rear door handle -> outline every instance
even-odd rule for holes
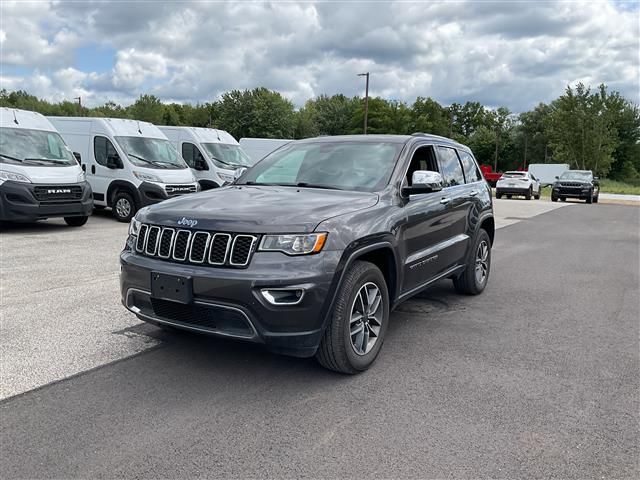
[[[447,197],[443,197],[440,201],[441,204],[448,204],[451,200],[451,199]]]
[[[95,174],[96,171],[95,166],[96,165],[92,165],[91,168],[91,173],[94,174]]]
[[[478,191],[477,190],[473,190],[470,192],[470,196],[476,196],[478,195]]]

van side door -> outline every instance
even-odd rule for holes
[[[124,165],[123,161],[112,142],[107,136],[99,134],[93,134],[91,137],[90,153],[93,157],[94,162],[87,170],[86,175],[92,187],[95,203],[99,205],[107,205],[109,200],[107,195],[110,184],[121,176]]]

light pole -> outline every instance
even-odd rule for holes
[[[357,75],[360,76],[365,76],[366,78],[365,100],[364,121],[364,132],[365,136],[367,134],[368,112],[368,101],[369,79],[369,72],[365,72],[367,73],[361,73]]]
[[[73,99],[78,101],[78,115],[82,116],[82,109],[81,98],[80,96],[78,97],[73,97],[75,98]]]

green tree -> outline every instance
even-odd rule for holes
[[[449,132],[450,115],[447,109],[443,107],[436,101],[431,98],[418,97],[411,107],[411,127],[412,133],[419,132],[443,136],[447,136]]]
[[[618,143],[618,135],[614,127],[613,116],[607,108],[607,93],[605,85],[601,85],[595,93],[580,82],[575,88],[568,86],[564,94],[551,104],[552,109],[546,131],[554,154],[554,160],[560,163],[567,163],[578,169],[589,169],[603,176],[607,174],[613,162],[612,154]]]
[[[153,95],[149,95],[145,94],[140,96],[134,103],[127,108],[127,116],[133,119],[153,123],[159,125],[163,124],[165,109],[165,105],[161,102],[159,98]]]

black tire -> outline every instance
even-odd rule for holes
[[[594,198],[593,196],[593,203],[598,203],[599,197],[597,194]]]
[[[455,288],[458,293],[468,295],[479,295],[484,289],[488,281],[491,263],[491,243],[490,238],[486,230],[480,229],[477,234],[468,258],[465,270],[458,277],[453,279],[453,283]],[[476,274],[476,265],[480,250],[483,245],[486,247],[485,270],[483,279],[479,280]]]
[[[382,346],[388,325],[389,319],[389,298],[386,284],[383,274],[374,264],[364,261],[355,261],[346,273],[337,295],[329,323],[326,328],[316,355],[318,362],[327,369],[346,374],[355,374],[365,370],[374,362]],[[371,345],[371,350],[362,354],[357,353],[351,333],[352,310],[356,307],[356,302],[360,292],[367,284],[372,284],[378,288],[381,298],[379,306],[374,313],[379,311],[380,325],[376,341]],[[369,331],[363,324],[362,332]]]
[[[558,201],[558,197],[557,197],[552,194],[551,199],[552,202],[556,202]]]
[[[135,214],[137,210],[133,197],[126,191],[117,191],[114,196],[111,204],[113,216],[120,222],[130,222],[131,219]]]
[[[592,193],[591,191],[586,199],[586,203],[588,204],[592,204],[593,198],[593,191]]]
[[[64,217],[64,220],[68,226],[77,227],[85,225],[87,222],[89,217],[87,216],[76,216],[74,217]]]
[[[538,193],[534,195],[534,199],[537,200],[539,200],[541,196],[541,188],[540,186],[537,192]]]
[[[525,199],[527,200],[531,200],[533,194],[532,189],[532,187],[531,186],[525,195]]]
[[[496,193],[496,197],[497,199],[501,199],[502,198],[502,194],[497,192]]]

